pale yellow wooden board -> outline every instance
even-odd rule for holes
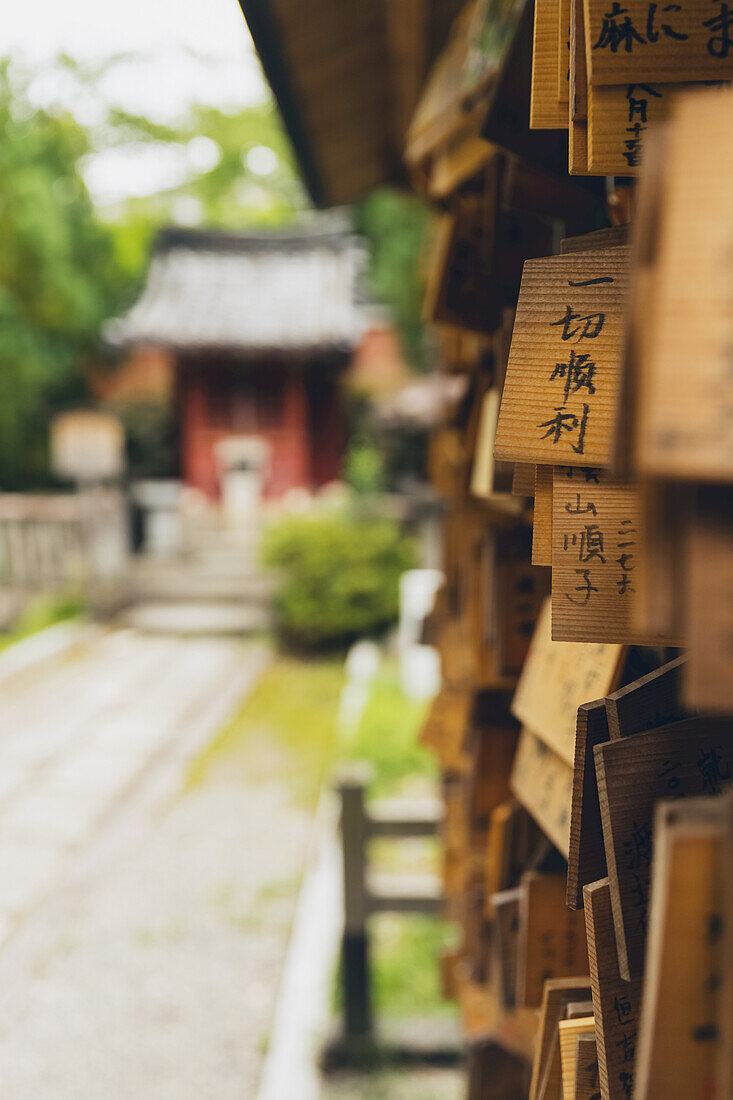
[[[572,794],[573,772],[571,767],[528,729],[524,728],[521,732],[513,764],[510,785],[512,792],[558,849],[567,858],[569,850],[570,814]]]
[[[567,124],[567,111],[565,105],[558,100],[557,90],[558,76],[558,47],[559,39],[558,28],[561,0],[535,0],[530,111],[530,129],[563,129]]]
[[[603,697],[616,686],[625,647],[619,644],[556,642],[551,639],[551,601],[547,600],[538,619],[530,648],[512,703],[512,711],[519,720],[548,745],[571,767],[573,763],[577,708],[583,703]]]
[[[539,464],[535,469],[534,505],[531,560],[533,565],[544,566],[552,566],[552,510],[553,467]]]
[[[580,1035],[594,1035],[595,1029],[594,1016],[561,1021],[558,1026],[562,1073],[564,1100],[574,1100],[577,1069],[577,1040]]]
[[[621,353],[628,282],[628,247],[583,251],[525,262],[497,429],[495,457],[553,465],[605,466],[609,462],[619,393]]]
[[[599,1100],[599,1073],[595,1034],[577,1037],[577,1064],[575,1088],[573,1100]]]
[[[733,373],[730,369],[730,349],[733,336],[733,255],[729,243],[733,230],[733,214],[730,201],[730,182],[733,171],[733,89],[698,91],[677,99],[670,116],[661,201],[654,285],[654,308],[643,343],[644,357],[640,364],[636,416],[636,464],[640,471],[649,475],[696,480],[733,481]]]
[[[721,32],[704,23],[721,18],[721,3],[705,0],[685,0],[673,6],[660,3],[650,4],[648,0],[624,0],[623,4],[610,5],[609,0],[584,0],[586,27],[586,52],[589,81],[591,85],[715,80],[728,79],[733,75],[733,48],[723,58],[710,50],[721,50]],[[683,41],[673,35],[686,35]]]
[[[690,821],[683,806],[680,820],[675,823],[676,805],[662,804],[658,809],[655,826],[655,851],[649,938],[637,1052],[635,1100],[695,1100],[716,1096],[715,1075],[720,1031],[719,1002],[722,961],[722,825],[713,821]]]

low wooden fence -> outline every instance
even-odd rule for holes
[[[91,489],[75,494],[0,494],[0,587],[25,592],[48,591],[83,586],[92,580],[113,578],[124,569],[127,553],[127,523],[124,496],[117,490]]]

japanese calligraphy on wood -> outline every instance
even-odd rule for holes
[[[525,262],[496,436],[495,456],[515,461],[604,467],[609,462],[619,384],[619,361],[623,332],[628,273],[628,248],[620,247],[529,260]]]
[[[724,79],[731,77],[733,59],[733,16],[724,0],[683,0],[668,3],[659,0],[584,0],[588,78],[591,85],[626,84],[632,81],[669,83],[680,80],[697,81]]]
[[[731,782],[733,761],[733,719],[692,718],[632,737],[600,744],[595,750],[595,757],[604,841],[612,903],[620,972],[627,981],[641,974],[648,919],[649,889],[652,848],[652,816],[655,802],[661,799],[719,793]]]
[[[669,640],[662,636],[642,637],[635,632],[634,608],[637,567],[645,549],[639,493],[635,487],[604,479],[596,470],[574,467],[555,467],[553,483],[552,636],[556,640],[612,642],[631,641],[661,643]]]

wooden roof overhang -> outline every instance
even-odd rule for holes
[[[321,207],[352,203],[378,185],[400,183],[406,178],[402,158],[406,131],[429,69],[449,35],[450,26],[466,0],[299,0],[239,0],[266,75],[276,98],[308,190],[315,204]]]

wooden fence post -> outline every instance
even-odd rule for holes
[[[340,773],[338,785],[341,799],[341,817],[344,894],[344,931],[342,945],[345,1035],[348,1039],[369,1036],[372,1030],[372,1017],[370,995],[368,935],[367,931],[368,899],[366,885],[366,844],[368,833],[364,802],[365,789],[370,775],[368,768],[360,764]]]

